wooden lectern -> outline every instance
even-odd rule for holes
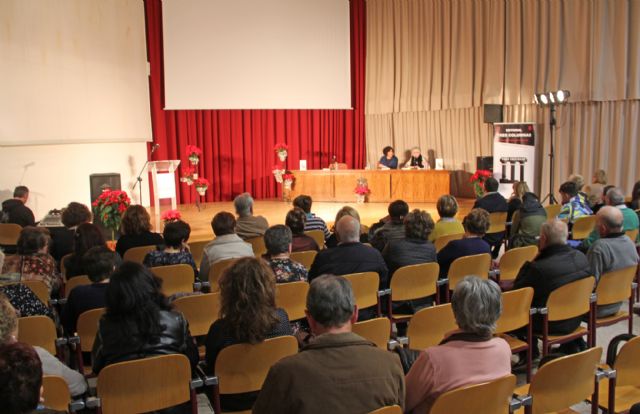
[[[171,209],[177,209],[176,192],[176,179],[175,175],[181,160],[164,160],[162,161],[149,161],[147,169],[152,175],[152,183],[154,191],[155,231],[161,232],[160,223],[160,199],[171,198]]]

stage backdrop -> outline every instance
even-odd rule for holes
[[[300,159],[306,159],[309,170],[328,166],[332,156],[336,155],[339,162],[345,162],[352,168],[363,168],[365,163],[364,113],[365,37],[365,0],[354,0],[350,1],[352,102],[354,110],[164,110],[162,24],[161,0],[145,0],[145,8],[147,28],[147,45],[151,70],[150,79],[151,109],[154,141],[161,145],[153,159],[181,159],[186,165],[185,145],[190,144],[199,146],[204,152],[202,161],[198,167],[200,176],[207,178],[212,183],[206,196],[206,201],[229,200],[241,192],[248,191],[258,198],[270,198],[278,196],[279,191],[271,172],[277,161],[273,147],[278,142],[285,142],[289,147],[287,166],[291,169],[298,169]],[[195,191],[180,183],[179,203],[190,203],[194,201]],[[296,58],[294,49],[291,58]]]

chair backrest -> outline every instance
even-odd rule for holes
[[[358,308],[360,309],[364,309],[378,304],[378,298],[379,276],[377,272],[366,272],[362,273],[357,273],[345,275],[344,276],[351,284]]]
[[[465,276],[474,275],[484,279],[488,279],[488,275],[491,263],[491,255],[487,253],[483,254],[459,257],[452,262],[447,276],[449,280],[449,289],[454,290],[457,285]]]
[[[437,252],[438,252],[445,247],[450,241],[462,239],[464,235],[464,233],[457,233],[455,234],[450,234],[441,236],[435,239],[434,244],[436,251]]]
[[[501,257],[499,265],[500,273],[500,281],[509,281],[515,279],[521,267],[528,261],[532,261],[538,253],[538,247],[534,245],[528,246],[510,249]]]
[[[69,388],[63,377],[51,375],[44,375],[42,383],[43,391],[44,406],[54,410],[66,412],[71,399]]]
[[[56,354],[56,349],[55,342],[57,338],[57,334],[56,327],[53,320],[46,316],[38,315],[18,318],[18,339],[20,342],[24,342],[32,346],[39,346],[45,349],[52,354]]]
[[[163,281],[162,286],[162,291],[167,297],[177,293],[188,293],[193,292],[193,285],[195,278],[194,272],[192,267],[186,264],[177,264],[175,265],[159,266],[150,268],[152,272]]]
[[[490,215],[490,225],[488,231],[487,229],[487,234],[490,234],[503,232],[506,230],[506,226],[507,212],[491,212]]]
[[[173,302],[175,309],[182,313],[188,322],[191,335],[195,337],[207,335],[210,327],[219,318],[220,304],[220,292],[215,293],[197,294],[178,298]]]
[[[589,216],[585,216],[579,217],[573,222],[572,231],[572,239],[579,240],[587,238],[590,234],[594,228],[596,223],[596,215],[591,215]]]
[[[590,299],[595,283],[595,277],[587,277],[562,286],[551,293],[547,301],[548,315],[548,321],[554,321],[563,320],[580,316],[589,312],[590,308]]]
[[[248,243],[251,244],[255,257],[260,258],[264,255],[267,251],[263,236],[259,236],[244,240]]]
[[[188,358],[181,354],[174,354],[146,358],[109,365],[101,370],[97,380],[97,395],[101,400],[102,413],[106,414],[129,412],[150,412],[174,406],[190,400],[190,390],[191,370]]]
[[[387,344],[389,340],[391,331],[391,325],[390,321],[386,316],[372,319],[355,323],[352,327],[352,332],[374,343],[378,347],[384,350],[387,350]]]
[[[39,280],[22,280],[20,283],[24,284],[27,287],[32,291],[44,305],[48,307],[50,296],[49,290],[47,286],[43,281]]]
[[[602,352],[602,347],[595,347],[582,352],[554,359],[541,367],[534,376],[529,387],[529,393],[532,397],[533,403],[532,409],[534,414],[540,414],[561,411],[584,400],[594,392],[594,378],[596,367],[600,360]]]
[[[64,289],[65,297],[68,297],[70,293],[75,287],[92,284],[92,282],[87,275],[80,275],[79,276],[75,276],[65,282],[65,287]]]
[[[556,218],[559,214],[562,206],[559,204],[551,204],[549,205],[544,207],[545,210],[547,214],[547,218],[550,219]]]
[[[447,333],[458,329],[452,309],[451,304],[444,304],[422,309],[415,313],[411,319],[408,328],[407,335],[409,339],[409,347],[412,349],[423,349],[437,345],[445,338]]]
[[[496,334],[509,332],[525,326],[529,323],[530,310],[534,292],[533,288],[528,287],[502,293],[503,310],[501,315],[497,322]]]
[[[96,308],[84,312],[79,315],[76,325],[76,333],[79,337],[82,350],[86,352],[92,350],[99,325],[99,322],[106,310],[105,308]]]
[[[73,253],[69,253],[65,255],[60,259],[60,268],[61,274],[66,281],[66,269],[65,264],[68,259],[73,255]]]
[[[403,301],[427,297],[435,294],[437,288],[436,284],[439,276],[439,267],[438,263],[423,263],[425,264],[410,265],[402,267],[396,270],[392,277],[390,285],[392,293],[392,297],[394,301]]]
[[[637,266],[633,266],[629,267],[608,272],[601,275],[596,288],[597,300],[597,305],[605,305],[624,301],[629,298],[632,293],[631,285],[636,275]]]
[[[393,406],[388,406],[377,409],[373,411],[371,411],[367,414],[402,414],[402,410],[400,406],[396,405],[391,405]]]
[[[440,414],[463,413],[486,414],[509,413],[510,398],[515,388],[517,378],[513,375],[506,376],[492,381],[460,388],[449,391],[442,394],[436,399],[430,411],[430,414]]]
[[[620,350],[615,360],[614,367],[617,372],[617,386],[631,386],[640,387],[640,337],[635,337],[624,344]]]
[[[123,258],[124,261],[130,261],[142,264],[146,255],[150,252],[156,249],[156,245],[147,245],[145,246],[134,247],[125,251]]]
[[[12,223],[0,223],[0,245],[13,246],[17,245],[17,241],[23,228],[20,225]]]
[[[211,240],[207,240],[203,241],[189,242],[189,249],[196,264],[196,266],[199,270],[201,264],[204,253],[204,248],[207,244],[211,242]]]
[[[307,236],[311,237],[315,240],[317,244],[320,249],[323,249],[325,245],[325,241],[324,232],[320,230],[310,230],[304,232]]]
[[[239,258],[232,258],[230,259],[226,259],[215,262],[210,268],[208,278],[210,284],[210,288],[212,292],[216,292],[220,290],[219,286],[219,282],[220,278],[226,269],[232,266]]]
[[[291,252],[290,259],[296,262],[300,263],[308,270],[310,269],[317,254],[317,251],[312,250],[310,251]]]
[[[626,230],[625,233],[631,240],[631,241],[635,243],[638,235],[639,230],[637,229],[633,229],[631,230]]]
[[[280,283],[276,284],[276,306],[285,310],[290,321],[293,321],[305,318],[306,300],[307,294],[309,290],[309,284],[304,281],[294,281],[296,282]]]
[[[296,354],[298,350],[297,340],[292,336],[283,336],[269,339],[257,344],[235,344],[222,349],[216,359],[214,371],[219,380],[219,390],[221,394],[230,394],[259,391],[270,368],[281,359],[287,356]]]

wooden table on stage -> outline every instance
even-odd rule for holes
[[[367,199],[370,202],[389,202],[396,199],[402,199],[408,202],[436,202],[441,195],[450,193],[450,172],[443,170],[335,170],[328,171],[321,170],[293,171],[296,178],[291,195],[293,197],[302,194],[310,195],[314,201],[341,202],[355,202],[355,196],[354,191],[359,177],[366,178],[371,192]]]

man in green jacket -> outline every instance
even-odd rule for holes
[[[616,207],[622,212],[623,218],[623,232],[630,230],[639,230],[640,222],[638,216],[635,211],[627,207],[625,203],[625,198],[621,189],[616,187],[608,190],[605,199],[606,205]],[[584,239],[580,247],[584,251],[588,250],[594,242],[600,238],[600,234],[595,227],[588,238]],[[636,239],[631,241],[638,243],[638,236]]]

